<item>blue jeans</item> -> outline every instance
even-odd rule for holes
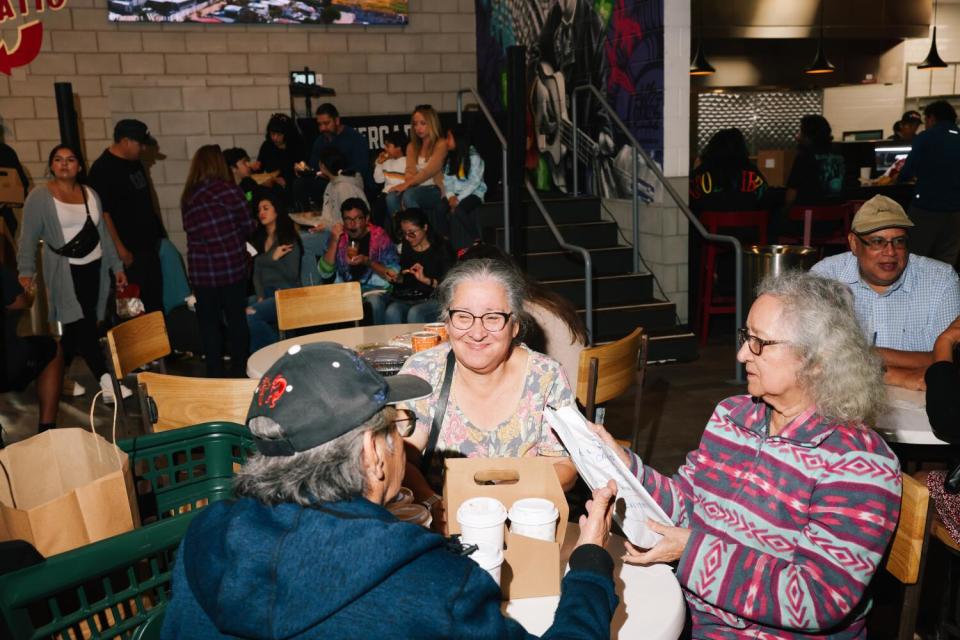
[[[255,312],[246,316],[250,337],[250,352],[252,353],[279,340],[279,331],[277,325],[277,315],[275,298],[270,296],[259,302],[254,302],[249,305]]]
[[[299,234],[303,248],[301,263],[301,285],[309,286],[322,284],[317,266],[317,260],[325,254],[328,245],[330,234],[328,229],[317,233],[303,232]]]
[[[409,188],[401,194],[392,191],[386,195],[386,206],[392,225],[394,219],[401,208],[401,203],[403,209],[418,208],[422,209],[427,216],[431,226],[435,222],[436,212],[442,200],[440,189],[431,183],[430,185],[421,185]]]
[[[392,299],[385,310],[385,324],[418,323],[425,323],[436,322],[440,312],[439,305],[435,300],[430,299],[420,302],[408,302]]]

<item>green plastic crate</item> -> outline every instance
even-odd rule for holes
[[[212,422],[118,441],[117,445],[130,456],[142,525],[189,511],[213,501],[232,496],[232,479],[236,468],[245,461],[254,448],[252,436],[246,427],[230,423]]]
[[[146,621],[152,608],[168,600],[174,554],[193,517],[205,503],[232,497],[231,486],[235,465],[244,462],[254,446],[248,429],[229,423],[210,423],[120,441],[117,445],[130,455],[140,502],[142,519],[151,523],[130,532],[48,558],[43,563],[0,577],[0,612],[12,638],[19,640],[53,638],[60,640],[131,638],[139,625]]]

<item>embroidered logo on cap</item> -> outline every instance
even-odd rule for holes
[[[266,404],[271,409],[275,408],[278,401],[285,392],[291,391],[293,387],[289,385],[282,374],[277,374],[272,379],[263,378],[259,386],[257,399],[258,405],[262,407]]]

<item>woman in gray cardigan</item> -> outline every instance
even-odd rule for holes
[[[44,240],[43,255],[44,276],[49,304],[49,321],[61,323],[63,328],[61,343],[67,369],[74,355],[80,355],[99,382],[106,402],[113,402],[113,390],[104,355],[99,343],[98,322],[104,319],[112,270],[118,289],[125,288],[127,281],[113,242],[105,226],[100,200],[96,192],[82,184],[83,173],[78,154],[67,145],[59,144],[51,151],[47,164],[53,178],[44,185],[38,185],[26,199],[18,253],[18,274],[21,285],[28,290],[35,287],[38,240]],[[133,392],[122,386],[123,397],[128,397]]]

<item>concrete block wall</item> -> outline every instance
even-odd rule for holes
[[[307,65],[323,75],[323,82],[339,94],[330,100],[346,115],[410,112],[416,104],[429,103],[442,110],[454,110],[456,89],[476,85],[476,48],[474,0],[409,0],[411,22],[404,27],[124,24],[107,22],[106,0],[67,0],[63,9],[25,17],[23,21],[38,17],[44,24],[43,48],[35,62],[14,70],[11,76],[0,75],[0,122],[4,140],[14,148],[34,182],[45,180],[47,152],[60,140],[53,89],[54,82],[72,82],[86,158],[91,163],[110,142],[114,122],[131,116],[146,122],[158,140],[161,157],[149,167],[164,220],[173,242],[186,250],[178,202],[192,153],[205,143],[244,147],[254,157],[262,141],[267,121],[273,112],[289,112],[288,73]],[[17,41],[16,24],[7,21],[0,30],[0,37],[12,47]],[[296,103],[302,114],[303,100]]]

